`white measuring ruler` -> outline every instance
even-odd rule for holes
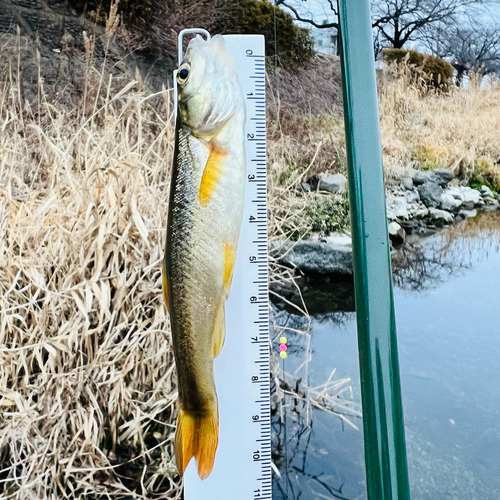
[[[266,500],[272,498],[271,459],[269,333],[268,278],[267,197],[266,145],[265,54],[264,37],[260,35],[226,35],[225,39],[228,51],[234,59],[245,98],[247,115],[245,133],[246,140],[247,178],[244,213],[231,293],[226,305],[226,341],[221,353],[213,362],[219,403],[219,444],[212,473],[205,481],[198,478],[193,459],[184,475],[184,500]]]

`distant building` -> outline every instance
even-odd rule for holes
[[[311,33],[315,41],[315,50],[318,52],[333,55],[337,54],[337,28],[318,28],[309,26],[311,29]],[[323,23],[324,24],[328,23],[328,20],[324,20]]]
[[[329,3],[322,0],[309,0],[306,2],[298,0],[289,0],[290,5],[294,7],[303,19],[312,19],[318,24],[328,24],[336,21],[336,17],[331,10]],[[302,22],[297,22],[298,25],[310,29],[312,35],[315,41],[315,51],[327,54],[337,54],[337,28],[317,28],[308,23]],[[287,11],[286,6],[283,10]]]

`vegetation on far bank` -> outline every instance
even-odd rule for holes
[[[425,82],[406,61],[388,66],[378,72],[379,105],[384,167],[387,184],[399,183],[400,179],[411,174],[412,169],[432,170],[438,168],[449,168],[455,172],[460,182],[476,187],[486,185],[496,192],[500,192],[500,86],[496,80],[490,79],[488,84],[480,84],[480,78],[471,78],[469,89],[463,89],[450,85],[447,92],[425,87]],[[325,214],[321,214],[322,198],[330,195],[323,193],[303,193],[301,183],[323,172],[346,174],[346,156],[343,118],[341,104],[331,96],[340,96],[340,61],[336,57],[317,56],[315,70],[318,75],[318,90],[307,69],[293,75],[283,71],[271,80],[269,106],[270,126],[270,199],[273,206],[271,226],[276,237],[293,238],[310,234],[312,226],[305,212],[306,206],[317,206],[318,219],[312,225],[320,226]],[[294,102],[300,102],[301,112]],[[339,214],[344,208],[339,204]],[[348,228],[348,220],[342,227]]]

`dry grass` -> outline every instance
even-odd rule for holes
[[[500,159],[500,87],[497,82],[491,81],[489,85],[481,88],[474,79],[468,89],[450,88],[448,95],[433,92],[423,95],[420,86],[411,81],[410,73],[407,67],[403,65],[389,68],[380,74],[379,83],[379,100],[384,163],[386,174],[389,179],[396,179],[406,174],[412,166],[430,169],[443,167],[456,169],[466,179],[474,178],[486,164],[493,178],[498,177],[494,182],[500,181],[500,170],[498,166]]]
[[[483,175],[500,188],[500,85],[493,79],[485,86],[481,86],[473,79],[468,89],[459,89],[452,86],[448,94],[433,92],[423,93],[421,83],[414,81],[409,68],[403,64],[378,71],[380,121],[386,178],[390,182],[409,174],[411,168],[433,169],[441,167],[454,168],[467,180]],[[270,79],[271,93],[269,100],[270,135],[272,140],[269,147],[270,159],[271,192],[283,194],[283,188],[291,187],[297,193],[300,187],[297,178],[303,179],[319,172],[345,173],[346,165],[345,138],[341,104],[340,65],[337,57],[320,57],[315,60],[311,70],[291,75],[281,72]]]
[[[168,97],[153,104],[131,83],[118,90],[106,85],[92,100],[87,94],[76,109],[67,110],[55,102],[48,103],[40,91],[40,100],[31,105],[21,99],[19,87],[14,79],[1,82],[0,95],[0,392],[0,496],[5,499],[150,498],[177,498],[180,494],[179,481],[172,461],[176,390],[170,335],[161,293],[161,262],[166,210],[166,190],[173,144],[171,114]]]
[[[293,72],[278,69],[268,76],[268,170],[270,219],[269,224],[271,237],[282,239],[298,239],[310,235],[316,213],[320,218],[324,213],[325,197],[331,199],[329,195],[315,191],[304,194],[300,184],[313,178],[320,172],[340,172],[346,174],[347,167],[343,118],[340,70],[340,61],[338,57],[317,54],[307,69],[298,69]]]

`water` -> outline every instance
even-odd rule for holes
[[[500,212],[490,212],[456,225],[452,228],[429,238],[413,240],[394,256],[395,301],[411,493],[413,500],[498,500],[500,491]],[[287,426],[279,425],[279,414],[275,415],[275,441],[281,446],[275,458],[282,478],[275,476],[274,495],[276,499],[366,499],[361,419],[350,419],[361,430],[354,430],[333,415],[319,410],[312,410],[312,431],[308,428],[303,416],[295,412],[290,404],[281,412]],[[311,325],[310,347],[312,352],[307,375],[310,387],[324,383],[335,366],[334,379],[350,377],[355,402],[360,400],[355,313],[331,313],[314,318]],[[304,359],[304,338],[292,334],[289,341],[291,355],[285,362],[285,370],[292,373]],[[296,329],[301,320],[292,317],[288,324]]]

